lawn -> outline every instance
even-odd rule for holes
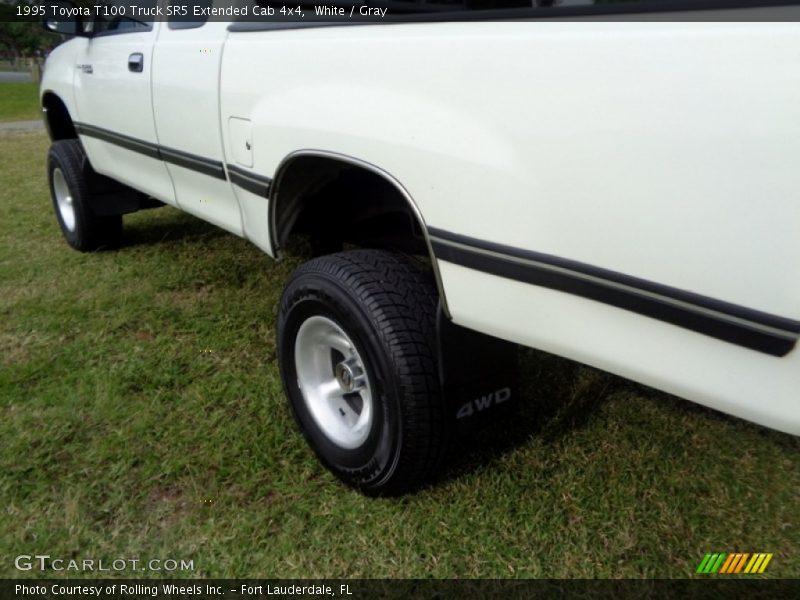
[[[187,559],[196,570],[175,575],[221,577],[689,577],[707,552],[775,552],[764,577],[800,576],[800,439],[743,422],[564,359],[526,349],[520,358],[525,394],[518,416],[463,442],[443,480],[419,493],[397,499],[367,499],[337,483],[312,457],[287,411],[276,368],[273,325],[282,284],[299,258],[274,263],[248,243],[168,207],[126,217],[127,244],[118,251],[79,255],[64,244],[51,213],[44,177],[45,135],[33,133],[0,135],[2,201],[0,207],[0,502],[0,578],[38,574],[14,570],[14,556],[40,553],[63,557]]]
[[[14,83],[0,82],[0,122],[41,119],[41,112],[38,103],[38,88],[37,84],[31,83]]]

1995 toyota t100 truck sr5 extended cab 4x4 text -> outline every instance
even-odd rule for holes
[[[73,35],[48,56],[40,99],[52,141],[47,170],[56,216],[69,245],[83,252],[114,244],[121,236],[123,215],[158,202],[172,205],[242,237],[276,258],[292,233],[308,234],[317,255],[291,275],[281,299],[277,328],[280,370],[289,402],[300,428],[321,461],[341,479],[368,493],[400,493],[431,479],[463,425],[513,398],[513,385],[504,372],[518,343],[563,355],[775,429],[800,435],[800,43],[797,5],[761,9],[773,18],[759,22],[703,22],[709,12],[676,13],[664,21],[603,22],[588,14],[550,23],[538,13],[526,21],[491,22],[479,19],[343,26],[240,22],[143,22],[122,18],[45,22],[50,29]],[[750,9],[722,10],[718,11],[746,19]]]

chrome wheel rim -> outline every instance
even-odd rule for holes
[[[58,210],[62,221],[67,230],[71,232],[75,230],[76,217],[73,203],[73,199],[64,176],[60,168],[56,168],[53,172],[53,186]]]
[[[308,411],[320,430],[333,442],[339,446],[348,449],[357,448],[366,441],[372,425],[373,413],[372,391],[364,364],[354,343],[341,327],[332,320],[322,316],[312,316],[302,323],[297,333],[295,347],[295,362],[297,373],[297,383]]]

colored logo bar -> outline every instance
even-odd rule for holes
[[[697,568],[696,573],[705,574],[759,574],[764,572],[767,566],[773,557],[773,553],[708,553],[703,559]]]

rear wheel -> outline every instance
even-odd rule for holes
[[[48,175],[52,201],[57,219],[63,235],[71,247],[81,251],[90,251],[119,244],[122,233],[122,215],[97,216],[92,210],[89,193],[85,176],[86,162],[85,154],[79,141],[75,139],[55,141],[51,146],[48,158]]]
[[[439,299],[430,274],[409,259],[393,253],[375,250],[357,250],[320,257],[301,266],[292,276],[282,296],[278,324],[279,361],[286,393],[300,429],[323,464],[344,482],[370,494],[395,494],[408,491],[431,479],[441,465],[449,445],[450,433],[439,383],[436,347],[436,317]]]

